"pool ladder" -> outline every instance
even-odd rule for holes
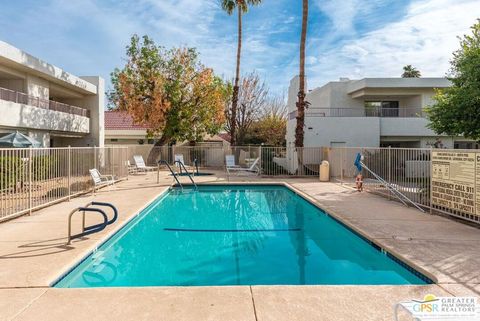
[[[167,167],[173,176],[177,183],[181,188],[183,191],[183,186],[179,180],[178,178],[178,174],[173,170],[166,160],[161,160],[157,162],[160,166],[162,164],[167,166]],[[191,175],[187,170],[184,164],[181,162],[177,160],[177,161],[173,162],[178,165],[181,171],[183,167],[183,169],[196,189],[198,189],[198,187],[195,182]]]
[[[84,206],[74,209],[69,215],[68,222],[68,226],[67,245],[71,244],[71,240],[78,238],[101,231],[108,225],[113,224],[117,220],[118,216],[118,211],[115,206],[109,203],[92,201]],[[72,233],[71,224],[72,226],[72,215],[78,212],[83,212],[82,223],[82,232],[74,235],[70,234]],[[103,223],[96,224],[89,226],[85,227],[85,212],[99,213],[103,219]],[[97,206],[110,207],[113,211],[113,217],[109,220],[104,210],[97,207],[90,207],[93,206]]]

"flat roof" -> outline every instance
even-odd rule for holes
[[[27,53],[3,41],[0,41],[0,63],[12,68],[32,74],[58,84],[83,93],[86,94],[97,94],[97,87],[93,84],[65,71],[58,67],[46,62]]]
[[[358,80],[349,80],[348,93],[350,94],[359,90],[370,88],[444,88],[452,86],[449,80],[443,77],[427,78],[420,78],[365,78]]]

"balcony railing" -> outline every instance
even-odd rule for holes
[[[426,116],[424,110],[420,107],[411,107],[389,108],[375,107],[353,108],[327,108],[309,107],[306,111],[305,116],[308,117],[372,117],[411,118],[423,118]],[[294,111],[289,114],[289,119],[295,119],[297,113]]]
[[[90,117],[89,110],[82,108],[55,101],[43,99],[36,97],[23,93],[0,87],[0,100],[4,100],[13,102],[32,106],[44,109],[52,110],[71,114],[78,115],[86,117]]]

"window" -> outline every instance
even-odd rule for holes
[[[379,117],[399,117],[399,101],[365,101],[365,108],[366,116]]]
[[[118,142],[118,139],[110,139],[110,142]]]

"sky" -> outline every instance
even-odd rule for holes
[[[181,46],[196,47],[204,64],[215,69],[216,73],[228,79],[234,76],[237,38],[237,18],[226,14],[220,7],[220,0],[0,0],[0,39],[76,75],[99,75],[105,78],[109,89],[110,74],[115,67],[123,67],[126,47],[132,34],[149,35],[158,44],[166,47]],[[410,64],[418,68],[425,77],[445,76],[449,68],[449,61],[459,44],[457,37],[469,32],[469,28],[480,16],[480,0],[310,0],[306,69],[309,90],[342,77],[354,79],[366,77],[400,77],[404,65]],[[290,79],[298,73],[298,53],[301,24],[302,0],[264,0],[260,6],[251,8],[244,16],[244,37],[241,69],[243,74],[254,71],[264,78],[273,94],[283,94],[288,87]]]

